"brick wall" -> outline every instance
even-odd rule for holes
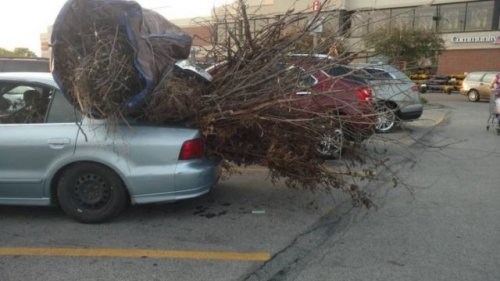
[[[192,27],[186,27],[182,28],[184,32],[188,33],[189,35],[193,37],[193,41],[192,46],[209,46],[210,44],[210,40],[211,32],[209,27],[205,26],[194,26]]]
[[[474,50],[468,49],[470,50],[445,50],[440,56],[438,62],[437,75],[444,75],[468,72],[479,70],[496,70],[500,71],[500,49],[478,49]]]

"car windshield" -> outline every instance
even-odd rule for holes
[[[368,80],[391,80],[394,78],[387,72],[382,70],[369,68],[364,69],[360,70],[356,73],[361,76]]]

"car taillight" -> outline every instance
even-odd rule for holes
[[[183,143],[179,156],[179,160],[189,160],[193,159],[202,158],[204,154],[204,143],[202,139],[200,138],[196,138],[198,139],[189,140]]]
[[[419,86],[417,85],[415,85],[411,87],[411,91],[414,92],[419,92]]]
[[[356,90],[356,94],[357,94],[359,99],[364,101],[368,101],[370,100],[372,96],[372,92],[371,88],[367,87],[363,87]]]

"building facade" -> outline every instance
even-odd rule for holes
[[[446,49],[438,58],[437,69],[437,74],[447,74],[468,72],[478,70],[500,70],[500,0],[477,0],[473,1],[461,0],[337,0],[328,2],[328,6],[323,6],[323,13],[329,25],[328,30],[336,30],[332,36],[341,36],[346,39],[347,44],[353,53],[367,51],[362,40],[363,36],[378,29],[396,27],[430,30],[438,32],[444,40]],[[252,28],[256,30],[267,22],[291,9],[297,12],[312,13],[315,0],[299,0],[294,2],[287,0],[248,0],[249,12],[255,20]],[[192,21],[174,22],[193,35],[208,38],[213,31],[202,29]],[[215,16],[231,10],[223,7],[216,10]],[[238,29],[237,23],[233,23],[234,29]],[[219,30],[219,36],[223,36]]]
[[[397,1],[381,0],[350,0],[345,2],[345,9],[351,14],[350,39],[351,43],[360,41],[363,36],[372,31],[382,28],[389,28],[393,26],[436,31],[443,37],[446,50],[438,57],[437,74],[443,75],[481,70],[500,70],[500,59],[496,59],[500,56],[500,0],[482,0],[474,1],[444,0],[440,1],[402,0]],[[362,48],[364,44],[350,44]]]
[[[438,32],[442,37],[445,43],[445,49],[437,60],[437,74],[450,74],[467,72],[479,70],[500,70],[500,0],[397,0],[334,0],[327,2],[322,8],[321,16],[325,19],[325,27],[321,36],[335,36],[342,37],[351,52],[366,52],[370,55],[363,43],[363,36],[378,29],[396,27],[430,30]],[[221,19],[222,15],[232,11],[230,6],[217,8],[211,17],[204,18],[171,20],[193,37],[193,55],[201,54],[213,44],[227,36],[226,27],[236,31],[241,30],[241,25],[238,21],[226,22],[223,26],[217,23],[217,19]],[[294,13],[313,14],[315,0],[299,0],[295,1],[283,0],[247,0],[248,12],[252,19],[251,28],[254,33],[277,17],[292,9]],[[42,57],[50,57],[50,46],[51,26],[46,33],[41,34],[41,43]],[[325,0],[317,0],[321,5]]]

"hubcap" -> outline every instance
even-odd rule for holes
[[[106,205],[110,201],[111,193],[111,187],[108,181],[107,181],[98,175],[94,174],[86,174],[79,177],[76,181],[74,187],[74,198],[76,203],[81,207],[88,209],[99,209]]]
[[[475,101],[477,100],[477,93],[475,91],[471,91],[469,94],[470,100]]]
[[[395,115],[391,110],[387,108],[384,108],[379,111],[378,110],[376,129],[383,132],[390,130],[394,125],[395,121]]]
[[[343,133],[341,129],[335,129],[333,132],[323,135],[322,139],[320,143],[319,148],[318,150],[321,155],[330,156],[335,156],[339,155],[342,149],[343,143]]]

